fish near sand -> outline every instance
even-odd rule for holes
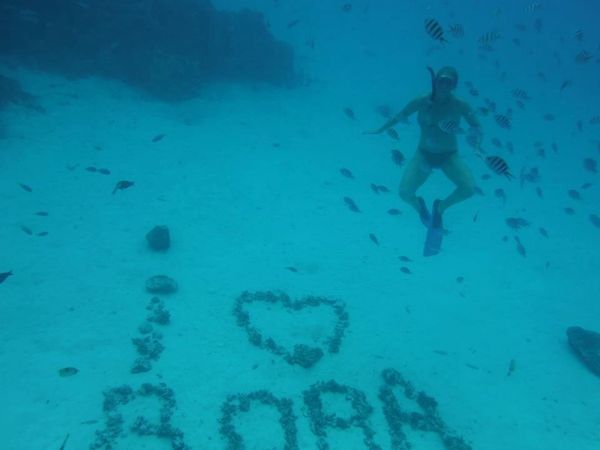
[[[21,188],[25,191],[30,193],[32,192],[32,188],[28,185],[22,183],[18,183]]]
[[[13,275],[12,271],[10,271],[6,272],[0,273],[0,284],[2,284],[9,276]]]
[[[112,194],[114,194],[119,190],[123,190],[128,188],[134,186],[135,183],[132,181],[122,180],[116,183],[114,190],[113,188]]]
[[[347,206],[351,211],[355,212],[360,213],[360,210],[354,201],[354,200],[349,197],[344,197],[344,201]]]
[[[339,171],[341,175],[345,177],[350,179],[354,179],[354,176],[350,170],[346,168],[340,168]]]

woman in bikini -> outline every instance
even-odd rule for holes
[[[475,138],[474,146],[478,148],[481,141],[481,126],[470,105],[454,96],[453,92],[458,82],[458,72],[452,67],[442,67],[434,76],[433,70],[429,69],[432,76],[432,94],[417,98],[407,104],[403,110],[378,129],[367,134],[380,134],[400,122],[406,122],[409,116],[416,112],[421,130],[421,134],[418,148],[413,157],[406,166],[399,188],[400,197],[415,209],[426,226],[442,227],[442,215],[449,207],[470,197],[475,193],[475,182],[470,170],[458,155],[457,134],[462,133],[459,124],[462,117],[468,123]],[[416,197],[416,191],[427,180],[433,169],[439,168],[456,186],[455,190],[447,197],[441,200],[437,199],[433,202],[432,213],[429,212],[422,197]]]

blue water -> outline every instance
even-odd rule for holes
[[[97,72],[75,75],[48,65],[61,56],[10,51],[0,45],[0,74],[16,81],[37,103],[9,102],[0,110],[0,273],[13,272],[0,283],[0,380],[2,449],[164,449],[446,449],[592,450],[600,448],[600,380],[570,350],[565,330],[574,325],[600,334],[599,229],[599,177],[584,160],[600,160],[600,114],[598,6],[593,2],[374,1],[318,2],[213,0],[214,7],[227,13],[248,9],[262,13],[274,39],[292,46],[296,79],[290,84],[212,76],[194,95],[175,101]],[[438,67],[454,65],[461,74],[456,93],[476,110],[483,129],[483,150],[505,160],[516,179],[495,175],[459,135],[459,154],[472,173],[481,192],[444,213],[446,232],[439,255],[423,257],[425,230],[416,213],[397,196],[398,185],[405,169],[391,161],[392,148],[411,160],[421,133],[415,116],[396,126],[398,141],[387,135],[364,135],[387,121],[376,110],[386,104],[396,114],[414,97],[430,94],[431,82],[426,66]],[[429,203],[452,192],[453,184],[437,169],[418,192]],[[168,252],[151,251],[145,236],[156,225],[168,225],[172,241]],[[161,274],[176,280],[177,292],[152,294],[145,289],[147,278]],[[31,0],[17,8],[20,19],[53,28],[33,12],[39,3]],[[512,109],[512,127],[504,130],[484,108],[494,101],[499,113]],[[437,20],[448,42],[440,43],[426,33],[424,20]],[[497,31],[491,50],[480,50],[479,37]],[[530,98],[519,108],[513,90],[525,90]],[[454,38],[448,28],[460,23],[465,35]],[[524,228],[510,228],[508,218],[525,219]],[[122,180],[134,181],[130,188],[115,189]],[[360,212],[351,211],[345,198],[353,199]],[[373,192],[372,184],[387,187],[390,192]],[[0,34],[15,25],[1,20]],[[590,58],[582,63],[575,59],[584,50]],[[522,177],[536,168],[539,178]],[[119,1],[102,2],[119,10]]]

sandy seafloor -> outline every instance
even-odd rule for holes
[[[598,230],[591,225],[587,215],[598,212],[596,185],[576,204],[564,192],[592,178],[582,173],[580,158],[568,159],[569,136],[556,136],[563,160],[543,172],[544,199],[538,199],[532,186],[495,178],[479,183],[485,193],[449,211],[445,218],[449,232],[440,255],[425,260],[421,255],[425,229],[395,194],[401,170],[390,161],[390,150],[397,147],[410,157],[417,141],[417,126],[399,127],[400,143],[385,136],[362,136],[361,131],[381,124],[372,103],[350,100],[325,83],[289,90],[269,87],[214,86],[195,100],[172,106],[149,100],[119,84],[93,79],[76,81],[26,72],[24,87],[39,96],[45,115],[15,107],[4,112],[7,133],[0,146],[1,271],[13,270],[15,275],[0,285],[0,347],[1,447],[6,450],[58,449],[66,433],[71,433],[66,450],[87,449],[103,426],[102,391],[115,386],[164,382],[176,392],[177,408],[172,424],[185,432],[185,441],[194,449],[225,449],[218,430],[221,405],[229,394],[265,389],[294,401],[300,449],[317,448],[303,406],[302,392],[318,381],[335,380],[364,391],[374,410],[371,420],[377,444],[389,449],[389,435],[378,397],[381,370],[392,367],[439,402],[440,417],[476,450],[600,449],[600,382],[569,351],[564,330],[573,324],[599,331]],[[288,365],[278,357],[251,345],[231,313],[236,296],[244,291],[281,290],[295,298],[313,294],[345,301],[350,323],[339,354],[328,354],[312,370]],[[147,314],[146,278],[164,273],[178,280],[179,292],[163,298],[173,322],[162,329],[165,351],[148,374],[129,373],[136,354],[131,341]],[[322,343],[333,327],[331,315],[321,311],[293,313],[257,306],[250,308],[254,322],[285,345]],[[251,449],[283,448],[273,416],[259,408],[235,421]],[[164,255],[148,250],[144,234],[159,223],[170,226],[173,247]],[[116,442],[115,449],[169,449],[167,440],[128,436]],[[330,432],[331,449],[365,449],[359,432]],[[519,232],[528,256],[519,256],[505,217],[524,216],[533,223]],[[429,201],[452,186],[436,173],[422,191]],[[411,442],[420,450],[443,448],[436,438],[408,431]],[[463,144],[462,151],[477,177],[488,172]],[[116,181],[135,180],[135,187],[111,194]],[[74,377],[60,378],[57,369],[70,365],[80,370]],[[392,193],[374,195],[370,182],[387,185]],[[109,177],[83,170],[90,165],[111,169]],[[502,186],[509,196],[506,206],[491,193]],[[363,212],[350,212],[342,200],[349,195]],[[348,407],[333,400],[328,410],[344,415]],[[25,235],[20,226],[50,233],[42,237]],[[527,159],[517,153],[511,159],[516,172]],[[341,110],[351,105],[359,118],[350,121]],[[342,166],[353,171],[355,181],[340,176]],[[401,208],[403,215],[389,216],[388,208]],[[506,375],[511,358],[516,362],[514,374]],[[561,208],[571,205],[577,210],[571,217]],[[17,183],[29,184],[34,192],[24,192]],[[379,237],[379,247],[369,240],[369,232]],[[540,225],[548,230],[548,240],[538,233]],[[150,142],[159,132],[166,135],[160,142]],[[48,218],[32,214],[48,210]],[[413,274],[399,271],[406,264]]]

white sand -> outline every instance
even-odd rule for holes
[[[416,144],[417,127],[400,127],[401,143],[360,133],[382,122],[373,111],[376,101],[349,97],[345,88],[321,83],[290,91],[263,87],[213,87],[198,99],[174,107],[150,101],[120,85],[100,80],[71,81],[23,72],[25,89],[40,95],[46,115],[13,108],[3,114],[10,135],[0,142],[0,185],[2,253],[0,271],[13,270],[15,275],[0,285],[0,345],[1,448],[8,450],[58,449],[66,433],[71,435],[67,450],[87,449],[103,425],[102,392],[111,387],[163,381],[175,390],[178,407],[172,423],[185,433],[186,441],[193,449],[225,449],[218,427],[221,406],[227,395],[262,389],[293,399],[301,449],[317,448],[303,408],[302,392],[315,382],[332,379],[364,391],[374,409],[372,423],[378,444],[389,449],[389,436],[377,395],[383,368],[395,367],[413,384],[438,400],[441,418],[476,449],[593,450],[600,447],[600,382],[569,353],[564,329],[572,324],[599,330],[598,236],[587,217],[598,205],[597,187],[587,191],[574,217],[563,214],[566,190],[581,183],[580,175],[570,178],[566,168],[580,174],[580,159],[565,152],[544,163],[544,200],[538,200],[532,187],[496,178],[480,183],[486,194],[448,212],[446,222],[450,232],[439,257],[421,258],[424,229],[395,193],[401,172],[390,160],[390,148],[399,148],[410,157]],[[351,320],[339,354],[327,355],[311,370],[289,365],[276,356],[252,346],[231,313],[235,298],[244,290],[279,290],[293,296],[318,295],[344,300]],[[131,340],[144,319],[150,295],[143,291],[146,278],[159,272],[176,278],[181,291],[164,299],[173,323],[163,328],[165,351],[150,373],[134,375],[129,371],[136,356]],[[318,343],[330,332],[331,320],[319,313],[287,332],[267,317],[268,309],[256,306],[257,322],[289,342]],[[274,413],[244,415],[236,422],[253,449],[281,448]],[[174,245],[166,254],[154,254],[145,246],[145,233],[158,223],[170,226]],[[514,214],[528,218],[533,224],[519,233],[529,255],[521,258],[503,219]],[[364,449],[359,433],[331,431],[331,449]],[[130,437],[117,441],[117,449],[167,449],[166,440]],[[452,187],[439,173],[422,189],[429,201]],[[411,441],[421,450],[442,448],[437,440],[411,433]],[[463,147],[463,153],[478,177],[486,170]],[[116,181],[135,180],[135,187],[110,195]],[[371,182],[388,185],[392,193],[376,195],[368,188]],[[495,187],[504,187],[509,198],[506,207],[492,195]],[[57,370],[69,365],[81,371],[71,378],[59,378]],[[363,212],[351,213],[342,201],[352,196]],[[50,233],[43,237],[25,235],[19,225]],[[90,165],[109,168],[111,176],[84,171]],[[511,158],[515,171],[527,160],[524,152]],[[352,105],[359,119],[351,122],[341,110]],[[340,167],[352,169],[355,181],[340,176]],[[506,377],[509,360],[516,361],[516,372]],[[393,218],[385,211],[398,207],[404,214]],[[537,233],[539,225],[548,229],[550,240]],[[19,189],[18,182],[32,186],[32,194]],[[368,240],[369,232],[377,235],[380,247]],[[407,265],[397,258],[403,254],[415,260]],[[410,276],[399,271],[404,264],[413,270]],[[39,210],[49,211],[48,218],[32,215]],[[161,142],[150,142],[159,133],[167,134]]]

